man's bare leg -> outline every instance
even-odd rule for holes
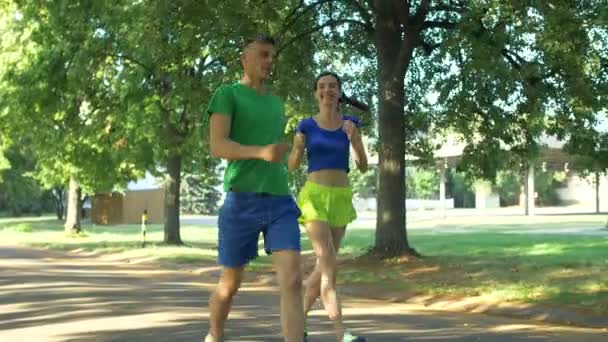
[[[210,323],[210,330],[204,342],[219,342],[223,341],[224,329],[224,325],[230,311],[233,297],[237,292],[241,284],[243,275],[244,267],[240,267],[236,268],[224,268],[217,286],[211,296],[209,301]]]
[[[285,342],[301,342],[304,331],[304,316],[302,294],[302,280],[300,268],[300,251],[284,250],[286,251],[276,251],[272,254],[275,267],[280,288],[280,305],[282,329]]]

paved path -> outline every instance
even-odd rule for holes
[[[153,265],[140,265],[118,261],[21,248],[0,246],[0,341],[50,342],[55,341],[124,341],[132,342],[173,341],[200,341],[203,333],[207,328],[207,298],[218,274],[217,267],[204,267],[194,272],[163,268]],[[515,320],[480,315],[434,312],[415,305],[388,304],[383,302],[354,300],[348,297],[345,301],[345,314],[348,325],[367,337],[370,342],[419,341],[535,341],[558,342],[566,341],[583,342],[608,341],[608,335],[605,331],[541,325]],[[281,342],[277,302],[271,288],[250,278],[236,300],[227,331],[229,341],[251,342],[256,341]],[[335,341],[330,333],[331,329],[321,309],[312,313],[309,325],[314,334],[312,341]]]

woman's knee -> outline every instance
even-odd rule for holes
[[[316,258],[317,256],[319,262],[319,266],[321,266],[321,268],[326,267],[328,263],[335,263],[336,257],[336,252],[332,244],[327,244],[329,245],[320,246],[315,250]]]

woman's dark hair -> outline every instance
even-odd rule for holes
[[[318,83],[321,78],[326,76],[330,76],[334,77],[337,81],[340,91],[342,91],[342,83],[341,79],[336,73],[328,71],[324,71],[317,76],[314,85],[314,89],[316,92],[318,85]]]
[[[324,71],[318,75],[315,81],[314,86],[314,90],[317,90],[318,83],[321,78],[326,76],[330,76],[334,77],[337,81],[339,89],[342,94],[339,100],[340,103],[344,103],[352,106],[364,112],[370,111],[368,105],[346,95],[342,89],[342,81],[340,77],[336,73],[329,71]]]

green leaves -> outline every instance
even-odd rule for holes
[[[0,130],[7,138],[28,135],[37,156],[36,177],[47,186],[66,183],[70,176],[76,176],[86,193],[110,190],[121,187],[147,170],[157,175],[163,173],[169,158],[177,154],[183,157],[182,167],[185,172],[216,177],[217,160],[210,158],[207,148],[208,120],[205,112],[210,95],[220,83],[237,81],[241,70],[239,60],[241,37],[254,32],[282,33],[282,39],[292,39],[296,28],[305,28],[312,23],[312,14],[306,15],[289,27],[284,26],[285,19],[298,1],[286,0],[279,4],[252,2],[250,6],[237,6],[225,1],[179,1],[137,2],[118,0],[101,2],[79,1],[34,1],[2,1],[0,25],[3,34],[0,73]],[[288,101],[289,112],[294,118],[310,113],[312,91],[314,43],[304,39],[284,50],[276,63],[274,89]],[[20,20],[14,20],[15,13],[19,13]]]
[[[597,60],[597,52],[592,49],[593,43],[589,34],[593,28],[589,26],[596,12],[586,11],[563,4],[546,6],[542,5],[515,4],[486,8],[471,3],[462,19],[460,28],[443,46],[443,56],[450,66],[446,77],[436,77],[436,83],[441,92],[440,101],[444,103],[441,124],[445,127],[452,127],[466,138],[468,145],[466,163],[474,172],[503,165],[498,160],[492,161],[495,152],[509,150],[511,158],[528,160],[535,157],[539,139],[544,134],[554,132],[566,137],[568,117],[590,123],[601,106],[596,99],[601,95],[601,88],[584,66]],[[485,175],[494,175],[495,171],[487,169]]]

